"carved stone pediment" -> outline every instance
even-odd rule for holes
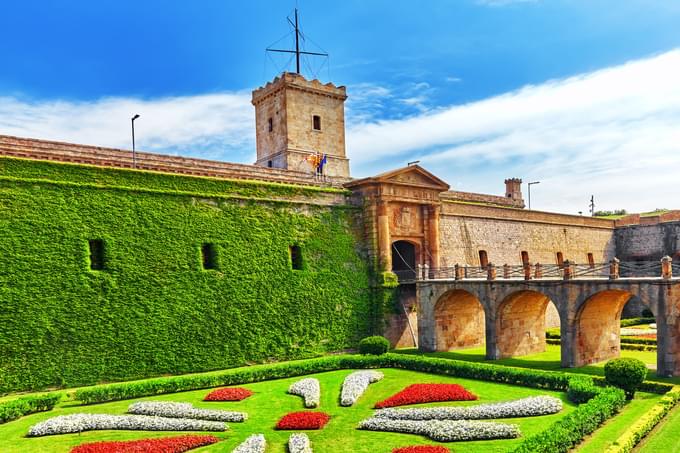
[[[439,193],[448,191],[450,186],[445,182],[421,167],[416,165],[412,165],[368,178],[352,181],[344,187],[362,192],[366,195],[369,191],[381,198],[387,200],[400,200],[418,203],[419,202],[430,204],[439,202]]]
[[[416,186],[422,188],[426,188],[440,191],[447,191],[450,186],[446,183],[421,167],[413,165],[379,175],[375,177],[375,180],[382,183],[390,183],[408,186]]]

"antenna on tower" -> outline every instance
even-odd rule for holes
[[[294,29],[295,37],[295,50],[281,49],[277,49],[270,47],[266,48],[266,52],[288,53],[295,54],[296,64],[296,73],[301,74],[301,55],[321,56],[328,57],[328,53],[322,52],[311,52],[304,50],[300,50],[300,38],[306,39],[304,35],[301,31],[299,24],[298,9],[294,8],[294,21],[292,21],[290,17],[286,17],[289,23]]]

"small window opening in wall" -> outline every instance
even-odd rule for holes
[[[321,117],[318,115],[314,115],[313,118],[313,129],[316,130],[321,130]]]
[[[273,162],[270,160],[269,159],[267,166],[270,168],[274,167],[273,166]]]
[[[210,243],[203,243],[201,250],[202,252],[203,268],[207,270],[213,269],[217,269],[217,257],[216,250],[214,244]]]
[[[104,270],[104,244],[103,240],[99,239],[89,240],[90,262],[90,268],[93,270]]]
[[[295,270],[302,270],[303,266],[302,255],[301,248],[296,245],[289,246],[292,269]]]
[[[479,255],[480,267],[483,268],[487,268],[488,264],[488,256],[486,251],[484,250],[479,250]]]
[[[588,263],[591,268],[595,267],[595,264],[594,257],[593,253],[587,253],[587,255]]]
[[[557,265],[560,267],[558,268],[562,268],[564,264],[563,252],[558,252],[556,253]]]
[[[273,131],[273,118],[270,117],[268,120],[268,131],[271,132]]]
[[[529,264],[529,255],[527,251],[522,251],[521,253],[521,257],[523,266],[528,266]]]

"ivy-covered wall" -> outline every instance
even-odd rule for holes
[[[353,346],[375,326],[375,312],[369,284],[370,270],[354,232],[360,213],[348,206],[314,206],[314,198],[343,195],[339,190],[217,180],[4,158],[0,158],[0,392],[56,386],[73,386],[105,381],[224,368],[254,361],[302,357]],[[90,270],[89,240],[104,240],[104,270]],[[201,249],[204,243],[214,244],[217,270],[204,270]],[[289,248],[292,244],[302,247],[303,270],[292,270]],[[279,198],[307,200],[307,204],[262,200]]]

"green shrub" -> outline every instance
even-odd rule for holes
[[[371,336],[365,338],[360,341],[359,346],[359,352],[362,354],[381,355],[387,353],[390,347],[389,341],[385,338],[381,336]]]
[[[648,371],[645,364],[641,360],[632,358],[619,358],[610,360],[606,363],[604,368],[605,374],[605,381],[609,384],[624,390],[627,399],[632,399],[636,390],[638,389],[645,379]]]
[[[601,390],[601,389],[595,386],[592,377],[586,376],[575,376],[569,379],[567,394],[569,400],[577,404],[585,403],[595,397]]]
[[[60,400],[62,395],[54,393],[40,395],[23,397],[13,400],[11,400],[0,403],[0,424],[8,422],[19,418],[25,415],[37,412],[50,411]]]

